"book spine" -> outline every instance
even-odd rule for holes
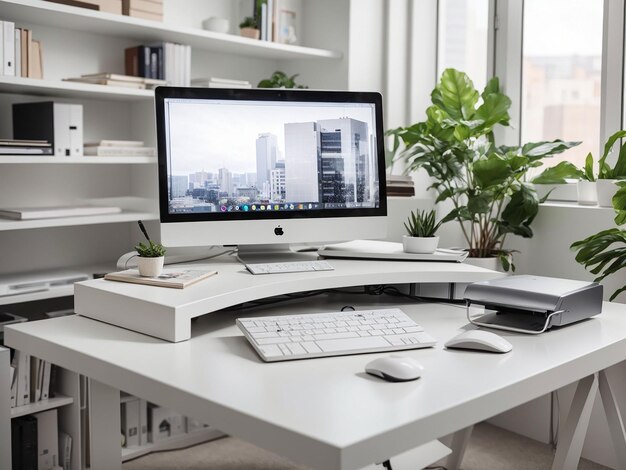
[[[15,31],[15,76],[22,77],[22,66],[21,59],[22,55],[21,46],[21,32],[22,32],[21,28],[16,28]]]
[[[21,42],[20,40],[21,48],[21,77],[28,77],[28,29],[22,29],[21,32]]]
[[[0,76],[4,75],[4,65],[3,67],[4,61],[4,22],[0,20]]]
[[[135,47],[125,48],[125,74],[131,76],[139,76],[139,61],[138,63],[139,55],[139,47]]]
[[[4,71],[4,75],[9,76],[15,76],[15,24],[12,22],[4,21],[4,32],[3,36],[4,50],[4,61],[3,65]]]
[[[263,3],[261,7],[261,40],[267,41],[267,4]]]
[[[38,454],[37,431],[37,419],[31,416],[26,416],[19,418],[19,424],[20,430],[18,436],[20,440],[19,448],[20,462],[19,470],[38,470]]]

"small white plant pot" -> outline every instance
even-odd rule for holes
[[[203,20],[202,25],[203,29],[214,32],[221,33],[228,33],[230,28],[230,23],[228,19],[217,17],[211,17]]]
[[[582,205],[597,205],[598,198],[597,193],[597,189],[596,182],[594,182],[583,180],[578,180],[577,185],[578,203]]]
[[[619,188],[617,184],[617,180],[613,179],[597,179],[597,197],[598,205],[602,207],[612,207],[612,199],[615,194]]]
[[[157,277],[162,273],[164,264],[164,256],[160,257],[138,257],[137,262],[138,269],[140,276],[147,277]]]
[[[404,235],[403,238],[403,248],[404,252],[411,253],[419,253],[423,254],[430,253],[434,253],[438,246],[439,241],[439,237],[415,237]]]

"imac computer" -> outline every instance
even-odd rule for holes
[[[293,261],[298,258],[289,248],[290,244],[310,242],[317,243],[367,238],[383,238],[386,234],[386,213],[385,170],[381,95],[377,93],[271,89],[221,89],[158,87],[155,92],[157,125],[161,242],[166,246],[237,245],[240,259],[245,262]]]

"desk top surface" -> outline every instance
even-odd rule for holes
[[[354,469],[406,450],[492,416],[626,359],[626,305],[605,303],[603,313],[595,318],[536,336],[501,332],[513,345],[513,352],[502,355],[478,352],[445,350],[442,343],[468,326],[463,306],[411,303],[388,297],[326,295],[243,312],[220,312],[195,320],[190,341],[171,343],[79,316],[66,317],[6,327],[6,344],[108,384],[202,420],[221,430],[314,467],[332,469]],[[334,311],[349,303],[363,309],[397,305],[440,342],[433,348],[402,352],[420,361],[426,367],[421,379],[405,383],[389,383],[362,373],[366,363],[384,354],[372,354],[264,364],[234,325],[234,318],[272,314]]]

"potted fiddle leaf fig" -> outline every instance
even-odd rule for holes
[[[394,130],[404,142],[405,149],[401,154],[407,173],[423,168],[432,179],[431,187],[438,192],[436,203],[449,202],[453,208],[441,221],[457,221],[465,239],[470,258],[498,258],[506,271],[513,269],[511,250],[505,249],[505,241],[510,234],[529,238],[533,236],[531,224],[538,212],[540,200],[532,184],[526,180],[528,172],[543,165],[542,160],[562,152],[580,143],[558,140],[547,142],[533,142],[518,146],[496,145],[493,128],[509,125],[511,100],[501,92],[498,77],[492,78],[480,94],[466,74],[454,69],[446,69],[431,94],[432,105],[427,108],[425,121]]]
[[[598,275],[593,281],[600,282],[607,277],[616,273],[626,267],[626,230],[618,227],[626,224],[626,181],[621,181],[617,183],[618,189],[612,199],[612,204],[616,212],[614,220],[617,226],[597,233],[572,244],[570,248],[577,253],[575,259],[593,274]],[[621,292],[626,291],[626,283],[611,295],[610,300],[614,300]]]
[[[435,253],[439,242],[439,238],[436,233],[442,222],[436,222],[435,210],[427,211],[420,211],[419,209],[415,212],[411,212],[404,226],[408,234],[403,236],[403,248],[406,253]]]

